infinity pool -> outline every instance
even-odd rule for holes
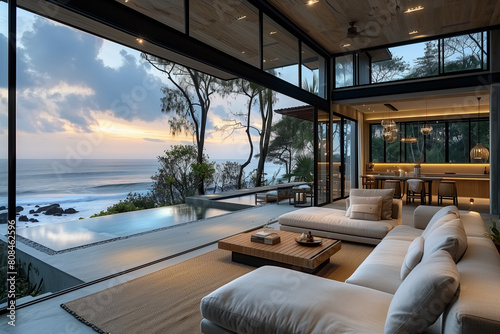
[[[86,219],[64,223],[49,224],[31,227],[18,230],[18,235],[42,246],[41,250],[50,251],[58,252],[74,248],[121,238],[169,227],[206,218],[218,216],[231,212],[231,211],[213,208],[196,207],[184,204],[165,207],[138,211]]]

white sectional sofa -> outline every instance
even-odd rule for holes
[[[420,332],[453,334],[460,333],[500,333],[500,256],[491,240],[483,235],[487,232],[480,215],[475,212],[459,211],[453,206],[443,208],[420,205],[414,212],[413,226],[402,225],[394,227],[346,282],[339,282],[282,268],[267,266],[259,268],[227,284],[202,299],[201,304],[202,321],[200,330],[205,334],[228,333],[416,333]]]
[[[302,233],[306,233],[311,230],[312,235],[336,239],[359,242],[369,244],[378,244],[394,227],[402,224],[402,199],[393,199],[393,189],[351,189],[350,196],[346,201],[346,211],[326,208],[316,207],[306,208],[294,211],[281,215],[278,219],[281,230]],[[362,219],[356,218],[355,212],[349,211],[351,201],[358,202],[366,202],[366,198],[371,204],[358,204],[361,209],[365,207],[369,209],[379,202],[380,215],[379,219],[373,220]],[[357,217],[364,218],[361,213]]]

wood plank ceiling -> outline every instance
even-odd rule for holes
[[[318,0],[309,5],[307,0],[267,0],[272,5],[324,47],[332,54],[402,42],[426,37],[435,36],[493,26],[500,24],[500,1],[496,0],[328,0]],[[355,36],[348,36],[348,29],[352,21],[358,32]],[[424,9],[405,13],[409,8],[415,8],[420,6]]]

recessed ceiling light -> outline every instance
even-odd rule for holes
[[[246,18],[248,16],[244,15],[240,15],[242,16],[237,17],[237,20],[241,20]]]
[[[347,44],[343,44],[342,47],[348,47],[352,45],[349,43],[345,43]]]
[[[245,51],[240,52],[243,54],[245,54]]]
[[[416,34],[419,32],[416,30],[414,30],[408,33],[411,35]]]
[[[307,6],[308,4],[309,6],[315,4],[319,2],[319,0],[308,0],[307,2]]]
[[[136,40],[139,44],[143,44],[144,40],[141,38],[136,38]]]
[[[407,10],[402,13],[411,13],[417,11],[423,10],[425,8],[422,6],[418,6],[416,7],[408,8]]]
[[[272,31],[268,34],[272,35],[277,33],[277,31]]]

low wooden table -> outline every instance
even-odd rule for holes
[[[279,235],[281,239],[280,243],[273,245],[262,244],[250,241],[251,235],[257,231],[247,233],[243,233],[218,241],[218,248],[231,251],[233,261],[254,266],[274,265],[297,270],[310,273],[315,273],[328,263],[331,256],[341,249],[341,242],[337,240],[322,238],[323,242],[320,246],[311,247],[298,244],[294,239],[301,234],[286,231],[274,230]]]

